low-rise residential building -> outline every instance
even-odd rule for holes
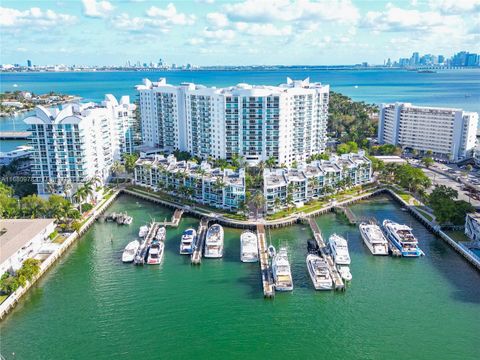
[[[466,215],[465,230],[465,234],[473,241],[480,241],[480,214],[478,213],[471,213]]]
[[[380,144],[392,144],[407,149],[424,153],[431,151],[434,156],[444,158],[455,162],[467,158],[472,157],[475,146],[478,121],[478,112],[467,112],[460,109],[415,106],[409,103],[395,103],[393,104],[382,104],[380,110],[378,133],[378,140]]]
[[[371,162],[362,150],[357,153],[331,156],[329,160],[320,160],[309,163],[302,164],[296,168],[276,169],[266,169],[264,172],[264,195],[266,202],[266,210],[271,213],[289,205],[301,206],[308,201],[320,198],[336,191],[340,188],[346,188],[368,183],[372,181],[372,169]]]
[[[11,164],[12,162],[17,161],[20,170],[26,169],[30,167],[30,159],[34,149],[30,146],[26,146],[22,145],[13,150],[6,152],[0,152],[0,166],[6,166]]]
[[[0,221],[0,276],[7,272],[14,272],[21,268],[24,261],[29,258],[33,258],[37,255],[44,244],[49,241],[49,236],[55,229],[55,219],[4,219]]]
[[[190,161],[177,161],[174,155],[170,155],[166,157],[162,155],[153,155],[153,156],[137,160],[135,171],[134,184],[147,187],[156,191],[161,191],[177,195],[200,203],[218,208],[233,210],[238,209],[241,202],[245,201],[245,173],[243,169],[236,171],[229,169],[214,168],[208,163],[204,161],[200,164]]]
[[[54,193],[70,196],[84,183],[93,179],[97,179],[102,183],[107,182],[113,162],[121,159],[122,154],[133,152],[133,146],[131,130],[134,117],[135,105],[130,103],[128,96],[122,97],[120,103],[111,95],[107,95],[102,104],[89,103],[83,104],[68,104],[61,110],[57,108],[49,109],[42,106],[37,106],[34,115],[28,117],[24,120],[31,128],[30,144],[33,148],[32,180],[37,186],[38,195],[43,196]]]

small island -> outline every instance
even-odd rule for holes
[[[7,91],[0,94],[0,117],[14,116],[22,112],[31,111],[36,105],[45,105],[50,107],[75,101],[80,99],[80,97],[56,93],[52,91],[47,94],[34,94],[33,92],[23,91]]]

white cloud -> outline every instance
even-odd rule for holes
[[[221,13],[215,12],[214,13],[210,13],[206,15],[207,21],[211,27],[216,28],[223,28],[228,26],[229,25],[229,21],[226,15]]]
[[[179,13],[173,3],[169,3],[165,9],[160,8],[153,6],[148,9],[146,13],[148,17],[152,18],[159,23],[163,23],[165,27],[172,25],[192,25],[195,21],[195,15],[188,15],[184,13]]]
[[[321,0],[317,1],[303,0],[278,0],[274,1],[268,0],[245,0],[244,2],[225,5],[225,10],[230,20],[236,21],[264,23],[264,22],[287,21],[320,21],[347,22],[356,23],[359,18],[359,11],[350,0]]]
[[[437,10],[446,15],[457,14],[469,13],[477,11],[480,11],[480,0],[430,0],[430,6],[433,10]],[[478,13],[477,16],[480,16]]]
[[[115,28],[126,31],[139,32],[147,28],[151,28],[164,33],[168,32],[175,26],[182,26],[193,25],[195,21],[195,16],[177,12],[177,8],[171,3],[164,9],[153,6],[148,9],[146,13],[147,17],[131,17],[126,12],[112,19],[112,24]]]
[[[235,29],[242,33],[255,36],[287,36],[292,34],[292,26],[288,25],[280,27],[278,27],[272,24],[266,23],[268,24],[258,24],[254,23],[254,24],[242,22],[237,22],[235,25]]]
[[[187,45],[195,46],[203,44],[205,42],[204,39],[200,38],[190,38],[192,39],[188,39],[186,42]]]
[[[106,17],[115,9],[111,2],[104,0],[99,1],[95,0],[82,0],[83,5],[84,9],[84,15],[88,17],[101,18]]]
[[[28,25],[32,25],[43,28],[57,26],[61,26],[73,23],[76,19],[76,17],[71,15],[65,14],[57,13],[52,10],[48,10],[44,11],[37,7],[33,7],[28,10],[21,11],[16,9],[0,7],[0,26],[12,28]]]
[[[424,12],[417,10],[403,9],[393,6],[388,6],[385,11],[368,11],[362,20],[361,25],[367,28],[371,28],[376,31],[398,32],[405,31],[441,31],[441,28],[449,29],[449,26],[461,26],[463,22],[459,18],[451,16],[444,16],[437,12],[430,11]]]

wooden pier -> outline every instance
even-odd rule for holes
[[[201,263],[202,254],[205,240],[206,234],[208,227],[209,219],[205,217],[203,217],[200,222],[199,227],[197,231],[197,237],[195,241],[195,247],[193,252],[191,256],[191,264],[196,265],[200,265]]]
[[[154,222],[149,225],[149,230],[145,238],[144,242],[139,249],[137,253],[137,254],[141,256],[142,260],[142,262],[135,263],[142,266],[144,263],[144,259],[146,255],[148,248],[154,239],[158,229],[160,227],[160,223],[159,223]]]
[[[262,281],[263,287],[264,297],[269,298],[273,298],[275,295],[275,291],[273,281],[273,277],[271,273],[271,269],[269,263],[267,248],[265,232],[265,228],[263,224],[257,224],[257,234],[259,254],[260,265],[262,277]]]
[[[164,222],[164,226],[178,227],[184,211],[183,209],[176,209],[174,213],[170,222]]]
[[[345,290],[345,285],[339,273],[331,256],[327,253],[326,249],[326,245],[324,241],[322,236],[321,231],[316,222],[313,218],[309,218],[308,222],[313,233],[316,241],[318,245],[322,256],[326,261],[329,268],[330,273],[334,282],[335,290]]]

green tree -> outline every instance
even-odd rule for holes
[[[124,154],[123,156],[123,160],[125,168],[126,171],[130,174],[132,174],[133,173],[135,168],[135,164],[139,157],[140,156],[136,153],[132,153],[134,154]]]
[[[472,205],[462,200],[456,200],[458,197],[458,192],[455,190],[444,185],[436,186],[428,198],[428,204],[432,209],[436,218],[436,221],[441,224],[449,224],[460,225],[464,224],[466,214],[475,210]]]
[[[434,160],[430,157],[423,157],[421,161],[423,165],[427,168],[428,168],[434,164]]]
[[[47,202],[41,198],[37,195],[28,195],[30,196],[23,197],[20,201],[20,207],[22,216],[33,218],[37,218],[45,215],[47,211]]]
[[[254,205],[255,209],[256,217],[258,217],[258,215],[259,211],[264,209],[266,201],[263,194],[259,191],[257,191],[253,197],[252,200],[252,204]]]

